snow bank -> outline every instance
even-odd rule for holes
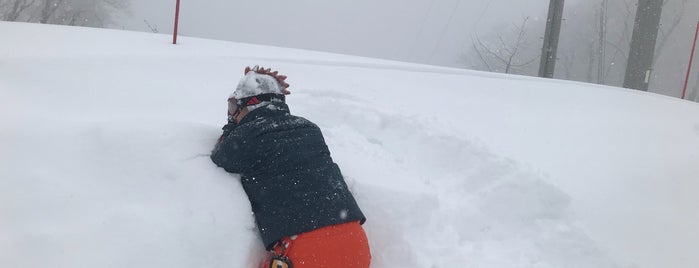
[[[699,244],[699,213],[696,209],[699,172],[699,105],[661,96],[593,85],[467,71],[296,50],[185,38],[175,47],[162,35],[2,22],[0,32],[8,41],[0,44],[0,267],[252,267],[262,253],[249,205],[236,176],[215,167],[207,157],[225,119],[225,101],[247,65],[273,66],[288,74],[293,94],[288,99],[292,112],[319,123],[334,156],[369,220],[365,225],[372,249],[374,267],[445,267],[457,264],[470,267],[694,267],[699,265],[695,250]]]

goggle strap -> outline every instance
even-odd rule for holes
[[[256,105],[262,102],[268,101],[279,100],[282,102],[285,102],[285,95],[281,94],[269,93],[265,93],[267,94],[262,94],[245,98],[243,98],[239,100],[237,100],[238,109],[242,109],[240,108],[248,106]]]

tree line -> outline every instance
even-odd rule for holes
[[[129,6],[128,0],[0,0],[0,20],[7,21],[12,21],[79,26],[98,27],[105,27],[112,23],[112,19],[117,12],[127,11]]]
[[[601,84],[621,87],[624,81],[624,77],[634,24],[638,0],[597,0],[585,1],[566,7],[558,51],[555,78]],[[537,76],[543,34],[547,19],[530,16],[521,19],[519,23],[504,25],[487,34],[473,34],[470,48],[464,57],[467,67],[479,70]],[[699,12],[699,5],[690,0],[664,0],[660,26],[653,63],[653,69],[649,87],[651,92],[674,96],[680,96],[688,61],[688,56]],[[699,73],[695,73],[690,81],[693,87],[689,92],[688,98],[699,102]]]

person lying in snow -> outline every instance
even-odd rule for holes
[[[306,119],[291,115],[284,98],[289,92],[286,77],[271,69],[245,67],[244,76],[228,100],[228,122],[223,128],[223,133],[210,156],[214,163],[228,172],[240,174],[242,185],[251,203],[258,229],[265,247],[273,256],[263,263],[263,267],[285,267],[283,262],[293,263],[293,268],[332,267],[369,267],[371,257],[367,237],[361,225],[366,220],[344,180],[338,165],[334,163],[319,127]]]

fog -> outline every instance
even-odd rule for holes
[[[308,49],[379,58],[457,67],[465,67],[462,57],[471,47],[471,37],[477,33],[483,34],[502,26],[516,22],[527,16],[545,20],[548,5],[548,1],[510,0],[347,0],[319,1],[315,0],[221,1],[195,1],[181,0],[180,31],[181,35],[287,47]],[[149,0],[145,1],[133,1],[131,16],[122,18],[118,25],[124,29],[146,31],[151,30],[144,20],[161,33],[172,33],[175,0]]]
[[[224,1],[220,0],[202,1],[181,0],[180,35],[329,52],[427,64],[534,76],[538,75],[538,67],[549,1],[509,0],[388,0],[381,1],[359,0],[344,0],[322,1],[310,0]],[[564,16],[554,78],[622,87],[638,0],[600,0],[592,1],[570,0],[565,2]],[[699,7],[699,0],[665,0],[663,6],[661,22],[648,91],[675,97],[682,95],[682,88]],[[175,0],[150,0],[146,1],[132,1],[127,15],[117,16],[109,27],[131,30],[172,34]],[[690,77],[687,93],[688,99],[699,101],[699,68],[695,68]]]
[[[340,0],[326,1],[306,0],[228,1],[218,0],[202,1],[182,0],[179,33],[187,36],[320,51],[435,65],[532,76],[537,76],[547,18],[549,1],[511,0],[387,0],[381,1],[359,0]],[[624,83],[638,0],[567,0],[565,4],[554,78],[621,87]],[[176,0],[0,0],[0,20],[111,28],[172,34]],[[651,62],[634,71],[636,77],[629,85],[652,92],[675,97],[682,96],[689,56],[699,12],[699,0],[665,0],[646,13],[659,14],[654,22],[638,29],[646,36],[641,47],[652,48],[659,16],[655,54],[645,49],[641,57]],[[695,68],[688,80],[687,99],[699,101],[699,68]]]

